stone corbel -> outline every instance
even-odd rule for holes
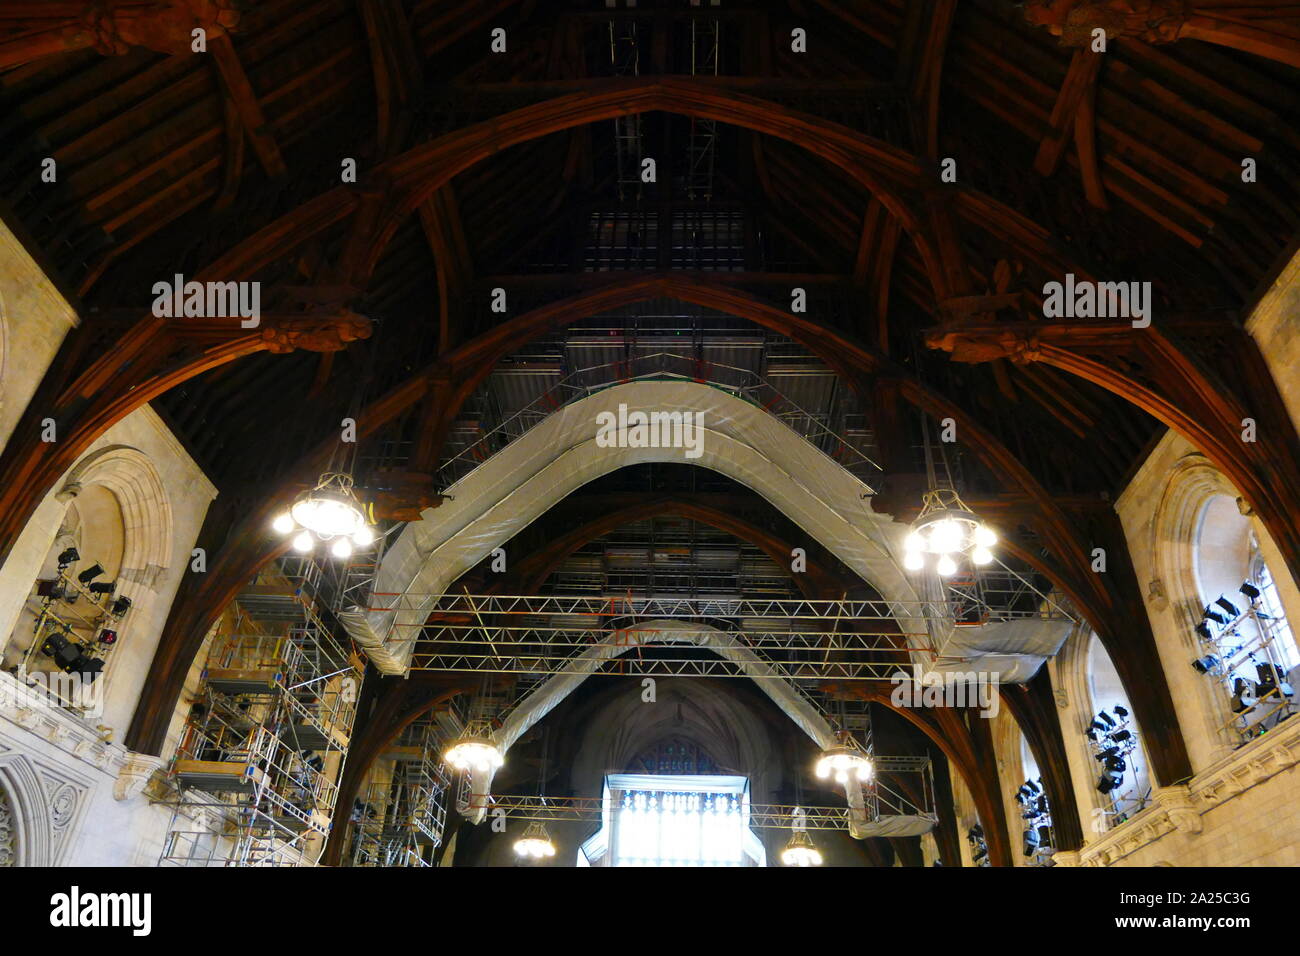
[[[118,772],[113,791],[114,798],[119,801],[125,801],[133,798],[142,792],[152,776],[162,765],[164,761],[161,756],[143,754],[135,752],[128,752]]]
[[[1178,832],[1188,835],[1195,835],[1202,832],[1203,826],[1201,815],[1195,807],[1192,795],[1188,787],[1183,785],[1156,788],[1154,799],[1157,805],[1165,814]]]

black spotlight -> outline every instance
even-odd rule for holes
[[[116,616],[122,616],[132,606],[132,602],[130,598],[125,596],[119,596],[113,603],[110,608],[111,613]]]
[[[63,671],[70,672],[75,669],[76,663],[84,657],[83,650],[79,645],[68,642],[53,655],[55,664]]]
[[[1118,744],[1128,740],[1131,736],[1131,732],[1127,730],[1120,730],[1110,734],[1110,739]]]
[[[1118,716],[1125,719],[1129,714],[1128,709],[1121,705],[1116,705],[1112,708]]]
[[[1207,622],[1203,621],[1194,628],[1196,634],[1206,641],[1213,641],[1213,635]]]
[[[99,634],[97,639],[100,644],[107,646],[113,645],[117,642],[118,636],[116,630],[104,629]]]
[[[1214,602],[1225,611],[1233,618],[1240,616],[1240,612],[1237,607],[1225,598],[1222,596]]]
[[[67,672],[79,674],[86,683],[92,683],[102,671],[105,662],[82,654],[68,666],[63,669]]]
[[[1229,619],[1218,613],[1212,610],[1207,606],[1202,615],[1207,619],[1213,621],[1222,626],[1227,624]]]
[[[1213,655],[1209,655],[1192,662],[1192,666],[1198,673],[1205,674],[1209,673],[1218,667],[1220,662],[1219,658]]]
[[[59,554],[57,561],[60,569],[64,568],[80,560],[80,555],[78,550],[74,547],[68,547]]]
[[[1122,778],[1108,772],[1101,775],[1098,781],[1096,789],[1103,794],[1108,794],[1119,786]]]
[[[112,594],[116,586],[115,582],[94,582],[89,585],[88,590],[95,595],[108,595]]]
[[[1122,757],[1116,756],[1110,756],[1104,762],[1104,766],[1106,770],[1113,773],[1122,774],[1127,768],[1126,762]]]
[[[92,567],[81,572],[77,575],[78,581],[84,585],[89,583],[95,578],[105,573],[105,571],[100,564],[96,563]]]
[[[1261,595],[1261,591],[1254,585],[1249,582],[1244,582],[1238,590],[1252,602],[1258,599]]]
[[[1104,711],[1098,713],[1098,717],[1104,722],[1105,726],[1103,729],[1108,730],[1112,728],[1116,725],[1116,721]]]
[[[54,657],[62,650],[68,646],[69,642],[62,634],[54,633],[46,637],[41,646],[42,653],[49,657]]]
[[[1273,666],[1267,663],[1261,663],[1256,665],[1259,687],[1261,694],[1270,692],[1276,689],[1284,696],[1288,697],[1293,696],[1293,688],[1287,680],[1279,680],[1278,673]]]

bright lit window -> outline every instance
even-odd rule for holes
[[[616,823],[615,866],[740,866],[743,862],[743,821],[740,798],[723,793],[638,790],[623,792]]]
[[[762,843],[749,829],[748,779],[739,776],[614,774],[607,777],[604,792],[604,828],[583,846],[583,856],[589,865],[660,867],[730,867],[766,865]]]

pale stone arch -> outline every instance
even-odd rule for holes
[[[112,492],[121,508],[123,530],[122,579],[136,586],[155,591],[159,575],[170,565],[173,520],[170,501],[160,476],[152,460],[143,452],[127,445],[110,445],[87,454],[69,472],[59,493],[60,497],[76,497],[85,486],[98,485]]]
[[[98,580],[116,582],[115,596],[130,598],[131,608],[118,630],[118,642],[105,656],[105,668],[98,680],[106,696],[126,693],[126,689],[115,689],[115,676],[125,652],[123,646],[141,635],[142,623],[148,621],[158,599],[157,586],[172,558],[173,512],[163,481],[152,459],[140,449],[116,443],[91,451],[70,469],[54,498],[63,504],[63,522],[47,553],[37,576],[52,577],[58,552],[71,543],[81,550],[81,570],[99,562],[106,572]],[[22,633],[30,615],[21,618],[16,633]]]
[[[1151,524],[1150,554],[1156,577],[1150,598],[1154,610],[1170,614],[1172,628],[1155,628],[1177,705],[1191,718],[1181,722],[1190,747],[1194,732],[1209,760],[1225,756],[1237,744],[1225,727],[1231,716],[1228,698],[1214,680],[1197,675],[1195,680],[1187,680],[1191,663],[1205,652],[1195,633],[1205,607],[1222,594],[1237,603],[1243,600],[1235,589],[1250,577],[1251,554],[1276,555],[1274,544],[1229,480],[1200,453],[1192,452],[1179,459],[1167,479]],[[1280,562],[1270,559],[1269,567],[1276,571]]]
[[[0,754],[0,801],[8,807],[9,843],[12,848],[12,866],[29,867],[44,867],[54,865],[53,821],[46,796],[39,777],[30,761],[20,753]],[[4,834],[0,832],[0,853],[3,853]]]

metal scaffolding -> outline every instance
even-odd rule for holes
[[[938,823],[930,760],[923,757],[875,757],[876,775],[872,782],[862,787],[868,823],[879,823],[888,817],[907,817]],[[528,795],[495,795],[469,797],[468,810],[485,808],[489,815],[502,814],[508,819],[543,822],[600,822],[605,808],[603,797],[563,797]],[[796,818],[808,830],[848,831],[853,810],[847,807],[748,804],[750,828],[789,829]],[[911,776],[919,798],[915,801],[880,779],[882,774]]]
[[[412,725],[405,730],[391,753],[372,767],[363,791],[351,810],[349,840],[351,865],[361,867],[422,867],[432,865],[433,852],[443,843],[451,775],[440,755],[448,736],[440,722],[432,717]]]
[[[173,814],[160,865],[197,866],[313,865],[323,848],[334,815],[338,781],[347,754],[362,673],[362,662],[336,640],[301,580],[274,573],[251,584],[237,601],[236,633],[214,637],[204,672],[202,688],[188,715],[178,750],[169,768]]]

